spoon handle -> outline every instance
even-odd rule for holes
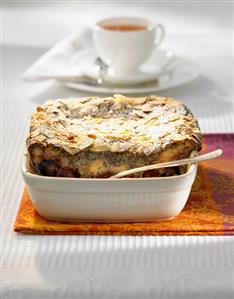
[[[184,165],[186,164],[199,162],[204,160],[208,160],[216,158],[222,155],[222,151],[221,149],[217,149],[217,150],[198,156],[192,158],[188,158],[184,159],[171,161],[162,163],[149,165],[128,170],[121,172],[115,175],[110,177],[111,178],[118,178],[122,177],[135,173],[139,172],[144,171],[162,168],[177,166]]]

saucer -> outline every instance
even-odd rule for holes
[[[174,56],[171,51],[166,51],[155,49],[152,54],[150,58],[136,70],[135,70],[130,73],[118,72],[109,67],[107,73],[105,74],[104,81],[114,84],[119,84],[123,85],[132,84],[138,84],[144,82],[152,81],[164,73],[169,72],[174,68],[178,61],[177,57]],[[72,65],[78,65],[82,69],[82,73],[86,76],[96,79],[99,77],[99,68],[95,64],[95,59],[98,58],[94,48],[88,48],[80,51],[73,55],[72,61]]]
[[[158,77],[153,79],[153,80],[136,84],[118,84],[106,81],[102,84],[98,85],[99,84],[91,85],[84,82],[80,83],[72,82],[59,82],[66,86],[77,90],[95,93],[110,94],[118,93],[123,94],[147,94],[161,91],[166,90],[180,86],[188,83],[198,77],[199,73],[197,66],[191,62],[185,59],[177,57],[177,62],[175,66],[171,70],[164,73],[158,74]]]

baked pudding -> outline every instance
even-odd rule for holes
[[[26,142],[30,167],[31,171],[36,174],[46,176],[88,178],[106,178],[125,170],[137,167],[189,157],[193,151],[199,151],[201,147],[201,133],[197,120],[186,106],[180,102],[170,98],[155,96],[149,96],[137,98],[130,98],[119,94],[112,97],[101,98],[97,97],[88,97],[76,99],[64,99],[50,100],[38,107],[32,115],[29,135]],[[132,177],[168,176],[181,174],[185,171],[186,167],[172,167],[133,174]]]

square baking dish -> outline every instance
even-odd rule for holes
[[[59,220],[89,222],[126,222],[147,221],[165,219],[170,219],[178,215],[186,204],[193,183],[197,172],[197,164],[193,164],[189,165],[186,173],[180,175],[167,177],[141,178],[108,179],[82,178],[48,177],[34,174],[29,171],[29,165],[27,155],[25,155],[22,170],[23,177],[26,184],[32,201],[37,211],[44,217],[51,220]]]

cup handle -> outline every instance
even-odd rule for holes
[[[164,39],[165,35],[165,29],[163,25],[159,24],[158,23],[155,27],[156,32],[156,36],[158,36],[156,39],[154,44],[156,45],[154,46],[159,46],[163,39]],[[159,36],[158,35],[159,33]]]

